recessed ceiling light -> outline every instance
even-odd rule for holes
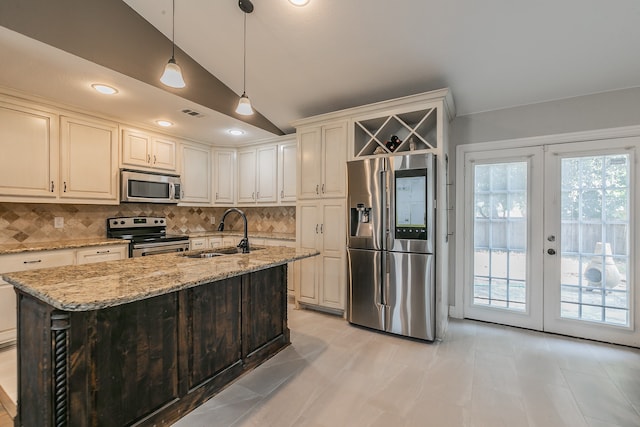
[[[169,121],[163,120],[157,120],[156,123],[160,126],[164,127],[168,127],[173,126],[173,123]]]
[[[308,4],[310,0],[289,0],[290,3],[296,6],[304,6]]]
[[[103,94],[110,95],[118,93],[118,90],[110,86],[105,85],[101,84],[93,84],[92,87],[97,91]]]
[[[242,130],[238,129],[229,129],[227,132],[232,135],[237,136],[239,136],[244,134],[246,133]]]

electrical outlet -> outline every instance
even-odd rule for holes
[[[54,217],[54,228],[59,229],[64,227],[64,218],[62,217]]]
[[[215,216],[211,216],[210,221],[211,225],[215,225],[216,224],[216,220]]]

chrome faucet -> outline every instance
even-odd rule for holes
[[[242,249],[242,253],[249,253],[250,251],[248,237],[248,232],[247,219],[245,214],[243,211],[236,208],[228,208],[224,213],[221,220],[217,230],[220,231],[224,231],[224,220],[230,212],[235,212],[239,214],[243,218],[244,226],[244,237],[237,246],[237,247]]]

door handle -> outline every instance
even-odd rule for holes
[[[55,181],[51,181],[51,185],[50,189],[51,187],[51,192],[54,192],[54,187],[55,189],[54,182]]]
[[[325,185],[323,182],[322,187],[322,192],[324,195],[325,191]]]
[[[551,255],[555,255],[556,254],[556,250],[552,248],[550,248],[547,250],[547,254]]]
[[[320,233],[323,234],[323,224],[320,224]]]
[[[67,185],[66,181],[64,182],[63,183],[63,192],[65,192],[66,194],[67,189]]]
[[[281,199],[284,198],[284,190],[281,190]]]
[[[156,155],[154,155],[153,158],[154,158],[154,162],[152,163],[156,164],[157,160]]]
[[[149,153],[147,156],[147,163],[151,163],[151,157]]]
[[[319,186],[317,183],[316,188],[316,194],[319,194]]]
[[[318,233],[318,228],[319,224],[316,224],[315,231],[317,235]]]

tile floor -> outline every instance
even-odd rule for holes
[[[545,426],[589,426],[593,427],[640,426],[640,350],[562,337],[472,321],[451,320],[446,341],[441,343],[427,344],[353,327],[340,318],[308,310],[289,309],[289,322],[292,334],[292,345],[177,422],[173,427],[352,427],[485,426],[490,427]],[[0,352],[0,383],[12,396],[15,378],[9,368],[15,361],[15,350]]]
[[[427,344],[356,328],[339,318],[306,310],[289,310],[289,322],[292,333],[292,345],[177,422],[173,427],[288,427],[348,427],[481,426],[493,427],[504,426],[590,426],[595,427],[640,426],[640,350],[598,343],[471,321],[451,320],[446,341],[441,343]]]

